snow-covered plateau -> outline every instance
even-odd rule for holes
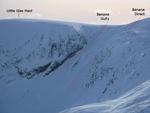
[[[92,25],[77,23],[72,23],[41,20],[19,19],[12,19],[0,20],[0,113],[150,113],[150,18],[148,18],[125,25]]]

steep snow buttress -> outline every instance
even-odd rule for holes
[[[29,79],[36,75],[40,74],[44,76],[49,74],[56,69],[65,62],[68,58],[72,57],[75,53],[82,49],[86,44],[87,43],[85,37],[80,34],[70,25],[61,24],[56,22],[50,22],[26,20],[1,20],[0,23],[0,41],[0,51],[1,55],[0,58],[1,62],[0,67],[1,71],[5,71],[8,67],[13,68],[17,71],[20,76],[25,77]]]

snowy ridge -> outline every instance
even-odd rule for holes
[[[150,111],[150,80],[149,80],[145,82],[128,92],[122,96],[116,99],[107,101],[106,102],[98,103],[91,104],[82,106],[76,107],[66,110],[65,110],[59,113],[149,113]]]

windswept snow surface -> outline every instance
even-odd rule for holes
[[[128,92],[122,96],[116,99],[107,101],[105,102],[99,103],[95,103],[87,105],[71,108],[72,109],[65,110],[59,113],[150,113],[150,80],[149,80],[145,82]]]
[[[136,110],[140,108],[143,101],[143,108],[149,109],[149,97],[148,93],[150,76],[150,18],[142,20],[127,25],[113,26],[100,26],[72,23],[35,20],[0,20],[0,113],[58,113],[63,110],[78,106],[86,105],[88,106],[83,106],[90,110],[90,112],[98,110],[102,108],[103,113],[108,108],[113,111],[115,106],[120,107],[120,112],[118,107],[115,112],[120,113],[125,113],[126,109],[135,108]],[[131,95],[127,96],[133,91],[133,96]],[[128,107],[130,102],[132,106]],[[147,88],[145,84],[148,84]],[[135,90],[139,88],[141,90]],[[98,103],[96,104],[90,104],[92,103]],[[94,107],[90,109],[92,105]],[[108,104],[109,102],[113,104]]]

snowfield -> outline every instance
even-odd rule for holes
[[[150,78],[150,19],[148,18],[125,25],[91,25],[76,23],[59,22],[53,21],[16,19],[0,20],[0,113],[76,113],[150,113],[150,95],[149,97]]]

